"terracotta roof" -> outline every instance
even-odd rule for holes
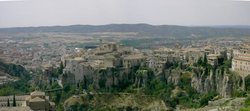
[[[36,97],[32,99],[31,98],[30,102],[36,102],[45,101],[45,100],[38,97]]]
[[[31,95],[45,95],[45,92],[37,91],[33,91],[35,92],[31,92]]]

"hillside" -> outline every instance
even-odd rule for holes
[[[30,75],[27,70],[23,67],[19,65],[12,64],[8,64],[3,62],[0,59],[0,76],[6,76],[8,79],[6,83],[2,84],[1,83],[0,90],[0,96],[6,96],[16,94],[26,94],[28,91],[29,93],[30,85],[28,82],[30,79]]]
[[[60,26],[52,26],[34,27],[30,27],[8,28],[0,28],[0,33],[5,34],[7,34],[12,33],[10,34],[19,33],[40,33],[55,32],[62,33],[60,32],[67,33],[82,33],[84,34],[102,32],[133,32],[137,33],[138,38],[139,37],[170,37],[181,38],[194,37],[199,38],[214,37],[250,37],[250,30],[249,28],[239,27],[192,27],[183,26],[167,25],[158,25],[138,24],[112,24],[108,25],[82,25]]]
[[[132,94],[124,94],[120,93],[116,94],[110,94],[106,93],[108,94],[91,94],[75,95],[67,99],[64,103],[65,110],[69,110],[68,111],[72,110],[76,111],[89,110],[101,110],[108,111],[106,110],[115,111],[119,110],[134,111],[140,110],[145,111],[168,111],[172,109],[168,107],[167,107],[163,101],[163,100],[160,99],[155,97],[149,96],[138,95]]]
[[[29,75],[25,68],[19,65],[12,64],[8,64],[1,61],[0,62],[0,76],[3,75],[1,76],[6,76],[10,77],[12,76],[21,78],[26,79],[30,78],[29,77]]]

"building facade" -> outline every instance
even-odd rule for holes
[[[0,96],[0,111],[4,110],[5,111],[55,111],[55,104],[49,100],[49,96],[46,96],[44,92],[38,91],[33,91],[35,92],[31,92],[30,95],[21,95],[15,96],[16,106],[13,106],[13,102],[14,98],[13,96]],[[8,106],[8,102],[9,100],[9,104]]]
[[[241,72],[242,73],[246,74],[250,74],[250,54],[238,54],[237,56],[233,58],[232,63],[232,70]]]

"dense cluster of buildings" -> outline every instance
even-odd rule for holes
[[[143,53],[136,49],[129,47],[125,47],[121,45],[114,43],[111,43],[107,44],[102,44],[98,47],[95,49],[91,49],[79,51],[77,51],[77,53],[70,55],[66,55],[62,57],[62,60],[65,67],[64,69],[64,73],[67,73],[69,79],[69,76],[73,76],[72,77],[69,81],[73,82],[77,82],[81,80],[85,77],[87,77],[92,76],[95,71],[101,69],[119,68],[123,68],[128,69],[134,66],[145,64],[146,58],[146,57]]]
[[[218,65],[220,59],[228,57],[228,58],[232,56],[231,50],[224,48],[220,48],[212,46],[209,46],[201,48],[177,48],[173,49],[169,48],[165,48],[165,47],[152,50],[141,51],[137,49],[130,47],[126,47],[122,45],[115,43],[101,43],[100,46],[94,49],[77,49],[76,53],[69,55],[65,55],[61,58],[65,67],[64,70],[64,74],[67,74],[68,82],[75,83],[91,76],[98,70],[103,69],[115,68],[129,70],[135,66],[146,66],[154,70],[154,72],[159,73],[164,69],[166,63],[178,63],[189,64],[191,65],[197,62],[200,58],[204,58],[205,54],[207,57],[208,63],[214,66]]]
[[[15,40],[9,39],[5,39],[1,42],[0,43],[0,59],[3,60],[8,63],[12,63],[24,66],[27,69],[35,69],[45,64],[51,64],[55,66],[59,63],[60,63],[60,58],[63,53],[64,53],[65,49],[65,48],[62,44],[64,43],[59,42],[47,41],[45,40],[41,42],[41,41],[30,40],[14,39]]]

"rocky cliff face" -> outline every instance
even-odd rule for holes
[[[131,83],[133,79],[131,76],[131,74],[126,72],[127,71],[120,69],[121,70],[107,69],[105,70],[100,70],[93,74],[93,84],[96,89],[104,88],[107,89],[117,87],[121,87],[119,86],[123,87],[124,84]]]
[[[134,67],[130,69],[112,69],[112,68],[98,71],[93,74],[93,83],[89,83],[92,84],[93,84],[94,88],[99,89],[103,88],[106,89],[116,88],[123,89],[130,85],[133,85],[137,87],[144,87],[147,83],[149,81],[154,77],[153,72],[147,70],[135,68]]]
[[[87,86],[92,85],[94,89],[104,89],[107,91],[110,89],[114,89],[116,88],[121,89],[125,89],[127,86],[132,85],[136,86],[137,87],[141,87],[145,86],[147,82],[151,80],[154,76],[153,72],[150,70],[151,71],[147,71],[150,69],[139,69],[139,66],[135,66],[127,69],[125,68],[111,68],[95,70],[91,74],[83,76],[83,79],[76,81],[73,79],[75,78],[74,74],[70,73],[65,73],[62,78],[63,78],[64,83],[80,83],[80,85]]]
[[[226,73],[226,71],[222,71],[221,69],[209,70],[207,70],[203,68],[198,68],[196,67],[192,70],[190,78],[191,80],[191,85],[197,92],[202,93],[206,93],[212,91],[217,92],[220,96],[225,97],[230,97],[232,96],[233,90],[241,88],[242,80],[240,76],[233,74]],[[172,84],[176,86],[180,83],[181,78],[183,75],[185,71],[182,70],[177,68],[178,69],[166,69],[161,77],[162,78],[164,78],[167,82]]]
[[[164,79],[166,79],[169,85],[171,83],[176,86],[177,86],[180,80],[181,74],[182,74],[182,70],[178,69],[172,69],[174,70],[169,69],[165,70],[164,75]]]
[[[239,76],[231,74],[226,73],[226,72],[219,69],[209,71],[209,72],[206,76],[205,69],[199,68],[194,68],[191,82],[191,86],[199,92],[201,93],[205,93],[210,91],[214,91],[216,92],[223,97],[231,97],[234,89],[240,88],[241,84],[240,86],[241,79]]]
[[[130,69],[126,69],[120,68],[122,69],[116,69],[112,68],[100,70],[96,71],[93,75],[93,83],[89,83],[92,84],[97,89],[105,88],[103,89],[118,88],[123,89],[127,87],[128,85],[132,85],[133,84],[140,87],[145,85],[148,80],[149,76],[150,77],[147,71],[140,74],[136,74],[139,72],[136,72],[138,68],[133,67]]]

